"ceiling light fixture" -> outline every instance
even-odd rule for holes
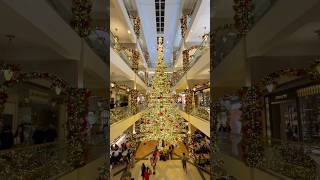
[[[130,30],[128,30],[128,34],[131,34]]]

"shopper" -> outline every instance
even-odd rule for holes
[[[141,168],[141,172],[142,180],[144,180],[145,176],[146,167],[144,163],[143,163]]]
[[[18,126],[14,137],[14,141],[16,145],[20,145],[24,143],[25,136],[24,135],[24,127],[22,124]]]
[[[13,134],[10,127],[8,126],[4,126],[3,130],[0,135],[0,139],[1,145],[0,149],[9,149],[13,146],[14,140]]]
[[[153,174],[155,174],[155,170],[157,162],[157,158],[156,153],[152,153],[154,154],[150,157],[150,163],[153,168]]]
[[[48,128],[45,132],[45,137],[46,137],[45,141],[48,142],[54,142],[57,137],[57,133],[55,128],[54,125],[50,124]]]
[[[150,180],[150,177],[151,173],[149,168],[148,166],[144,172],[144,180]]]
[[[187,158],[184,152],[182,158],[182,163],[184,171],[187,173],[187,168],[186,164],[187,162]]]

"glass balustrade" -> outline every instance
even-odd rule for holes
[[[320,174],[317,174],[317,169],[319,166],[316,161],[320,160],[319,146],[312,145],[275,139],[268,139],[263,142],[263,160],[262,164],[259,168],[264,171],[275,175],[278,174],[294,179],[315,179]],[[218,137],[217,139],[219,150],[220,151],[233,157],[239,160],[244,161],[242,144],[242,136],[238,134],[233,134],[225,132],[218,132]]]
[[[209,112],[210,107],[204,107],[201,106],[193,108],[190,114],[191,115],[195,117],[201,118],[201,119],[205,120],[210,121],[210,110]]]
[[[29,146],[9,149],[0,151],[0,177],[4,179],[47,179],[70,172],[74,169],[69,162],[68,164],[68,159],[72,159],[69,154],[67,157],[67,147],[58,143],[48,143],[46,144],[35,145]]]
[[[214,65],[215,67],[220,64],[225,57],[230,53],[240,40],[241,38],[238,33],[235,29],[229,29],[227,30],[222,32],[218,32],[216,36],[214,47],[215,47],[214,54]]]
[[[37,145],[23,146],[0,151],[0,179],[30,179],[34,180],[51,179],[55,179],[59,177],[63,176],[70,172],[74,170],[74,168],[70,162],[74,158],[68,151],[68,147],[65,143],[61,142],[55,142],[51,143],[47,143]],[[106,142],[101,141],[93,145],[88,145],[88,150],[87,159],[85,165],[101,157],[106,153]]]
[[[189,63],[187,64],[187,68],[184,70],[181,69],[176,72],[176,77],[177,77],[173,83],[174,84],[176,84],[187,72],[201,57],[205,52],[209,50],[209,43],[210,45],[209,39],[207,40],[203,40],[200,45],[196,49],[192,55],[190,55]]]
[[[117,108],[110,109],[110,124],[113,124],[134,115],[130,110],[129,107],[115,107]],[[139,105],[137,106],[138,108],[138,112],[140,112],[146,109],[146,106],[144,105]]]

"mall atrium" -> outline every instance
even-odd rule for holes
[[[173,180],[317,180],[320,176],[320,0],[105,0],[43,0],[39,1],[15,0],[0,0],[0,112],[0,180],[42,180],[46,179],[73,180]]]

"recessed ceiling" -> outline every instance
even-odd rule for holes
[[[124,15],[122,11],[118,1],[116,0],[111,0],[110,3],[111,5],[112,3],[110,10],[110,31],[115,35],[119,37],[119,42],[122,43],[132,43],[134,42],[131,34],[132,32],[128,33],[129,29],[129,27]]]

